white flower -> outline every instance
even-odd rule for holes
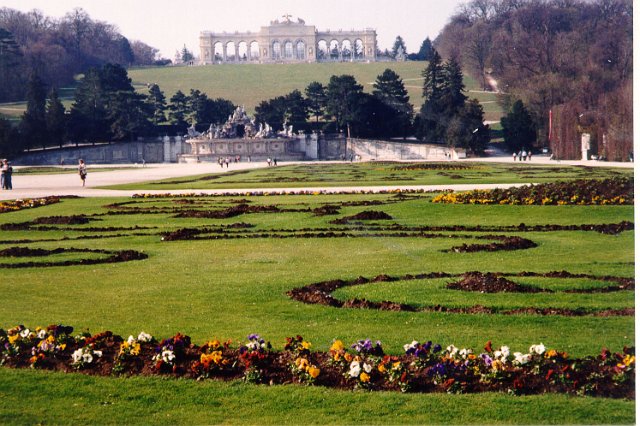
[[[357,361],[352,361],[352,363],[350,365],[349,376],[354,378],[359,376],[361,371],[360,363]]]
[[[31,331],[27,328],[20,332],[20,336],[23,338],[28,338],[31,332]]]
[[[529,350],[530,353],[534,353],[540,355],[544,354],[546,350],[546,347],[541,343],[538,345],[532,345]]]
[[[164,350],[162,353],[162,361],[168,364],[172,364],[175,358],[175,355],[173,351],[169,350]]]
[[[411,349],[415,349],[419,343],[419,342],[415,340],[410,343],[411,344],[406,344],[403,346],[405,351],[405,352],[410,350]]]
[[[129,345],[133,345],[134,344],[136,340],[135,339],[132,335],[130,335],[127,340],[127,342]]]
[[[43,339],[46,337],[46,330],[42,329],[38,332],[37,336],[38,338]]]
[[[504,358],[508,357],[510,354],[510,348],[507,346],[502,346],[500,350]]]
[[[446,349],[450,354],[451,356],[455,356],[458,353],[459,349],[453,345],[449,345]]]
[[[464,359],[466,359],[468,355],[472,354],[473,352],[473,350],[471,349],[461,349],[459,352],[460,356]]]
[[[370,373],[372,369],[372,366],[366,363],[364,363],[363,366],[363,368],[366,373]]]
[[[103,353],[102,351],[93,351],[93,354],[98,357],[102,357]]]
[[[137,339],[140,342],[151,342],[153,338],[152,337],[151,335],[146,333],[143,331],[141,331]]]
[[[72,363],[75,364],[81,362],[82,358],[82,349],[78,349],[72,353]]]
[[[523,354],[519,352],[516,352],[512,355],[514,355],[514,364],[519,365],[524,365],[531,361],[531,355],[529,354]]]
[[[89,352],[87,352],[82,354],[82,362],[87,363],[87,364],[92,362],[93,361],[93,357],[91,353]]]

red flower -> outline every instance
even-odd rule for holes
[[[484,349],[485,351],[491,354],[493,353],[492,344],[492,343],[493,342],[489,341],[485,344]]]

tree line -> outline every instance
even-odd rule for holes
[[[0,10],[0,102],[19,100],[25,99],[28,78],[31,73],[36,73],[48,87],[61,87],[73,83],[75,76],[91,67],[98,67],[108,63],[119,64],[123,66],[165,64],[170,61],[157,61],[158,50],[140,41],[129,40],[120,33],[117,27],[111,24],[93,19],[81,8],[76,8],[59,19],[54,19],[46,16],[38,10],[23,12],[2,6]]]
[[[496,78],[503,93],[500,97],[503,109],[511,115],[506,121],[520,121],[523,114],[529,114],[536,136],[527,140],[526,145],[546,145],[550,136],[563,132],[572,145],[557,146],[557,150],[566,150],[565,157],[575,155],[577,132],[591,132],[598,141],[598,149],[604,148],[602,134],[607,134],[606,148],[612,156],[620,159],[626,156],[626,151],[632,149],[631,104],[633,33],[633,0],[473,0],[464,4],[452,18],[433,43],[440,52],[456,59],[489,90],[489,77]],[[530,133],[530,129],[523,121],[523,132]],[[513,150],[520,147],[521,142],[514,142]]]
[[[293,131],[310,132],[342,133],[348,137],[379,138],[405,138],[415,136],[421,141],[465,148],[480,154],[490,139],[488,126],[484,125],[482,106],[475,100],[467,99],[460,66],[453,58],[443,63],[437,51],[431,50],[433,58],[424,72],[424,103],[416,115],[401,77],[391,69],[387,69],[376,78],[372,93],[367,93],[352,75],[333,75],[326,85],[316,81],[309,84],[302,94],[299,90],[258,103],[255,113],[256,122],[268,124],[275,132],[293,125]],[[106,64],[101,67],[91,67],[78,82],[72,107],[67,112],[54,88],[47,90],[47,85],[36,73],[32,74],[28,82],[26,110],[17,129],[12,128],[8,121],[0,119],[0,156],[11,156],[28,149],[61,146],[70,141],[77,143],[92,143],[100,141],[130,141],[142,136],[155,136],[167,134],[184,134],[188,125],[210,126],[224,123],[236,108],[232,102],[223,98],[212,99],[198,90],[191,89],[188,95],[179,90],[168,99],[158,85],[149,83],[147,93],[140,93],[135,90],[125,68],[116,64]]]

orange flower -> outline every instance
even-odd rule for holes
[[[367,373],[363,372],[362,372],[359,377],[361,382],[366,383],[370,382],[370,377]]]
[[[314,365],[311,365],[308,369],[307,371],[310,376],[315,379],[316,378],[318,377],[320,373],[320,369]]]

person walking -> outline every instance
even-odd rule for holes
[[[80,177],[82,181],[82,185],[84,188],[85,184],[87,175],[87,170],[86,165],[83,159],[79,159],[78,172]]]
[[[2,189],[11,190],[12,188],[12,167],[6,158],[2,162],[1,170],[2,184]]]
[[[3,159],[0,165],[0,188],[5,189],[5,184],[6,172],[5,165],[8,169],[7,159]]]
[[[274,156],[273,161],[273,165],[274,167],[277,166],[277,160]]]

